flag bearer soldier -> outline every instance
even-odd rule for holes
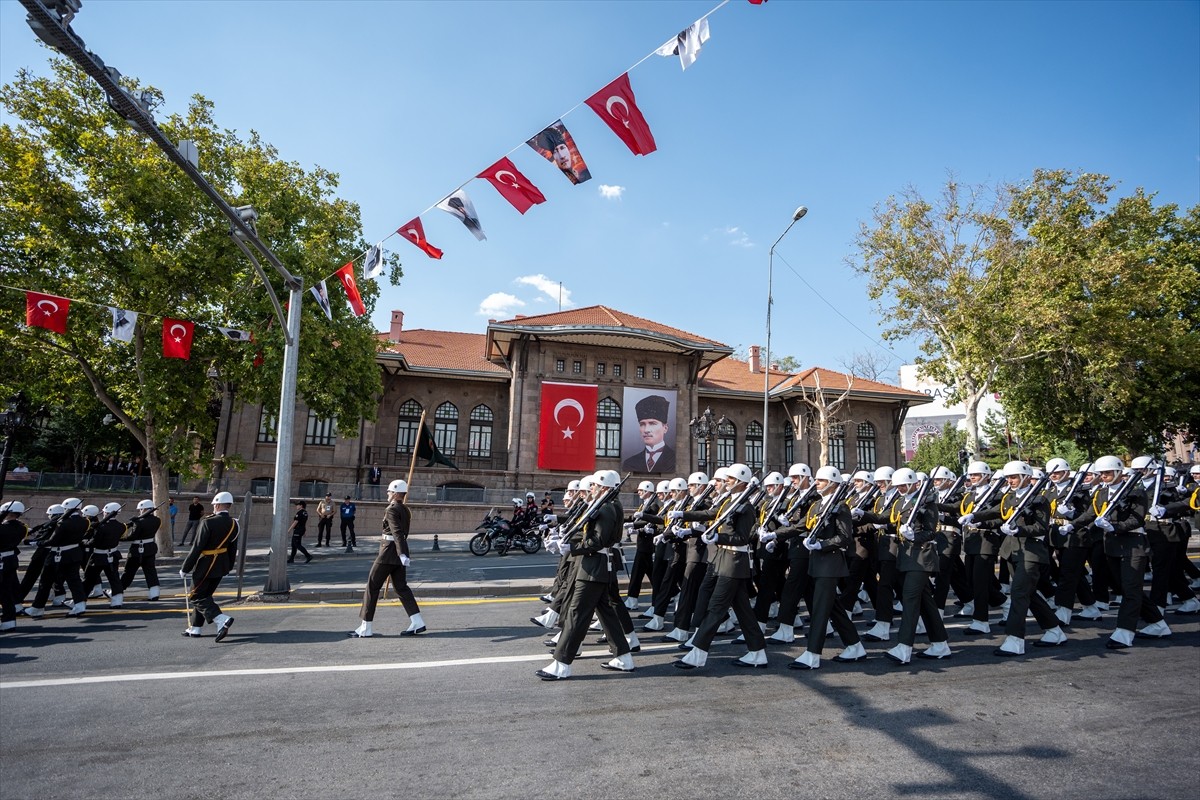
[[[347,635],[353,638],[368,638],[373,635],[372,624],[380,593],[389,578],[410,620],[408,628],[401,632],[401,636],[413,636],[426,632],[426,627],[414,595],[406,580],[406,570],[411,561],[407,541],[410,531],[411,513],[404,501],[407,493],[407,484],[405,480],[395,479],[387,487],[388,504],[385,510],[379,551],[370,569],[367,586],[360,611],[361,625]]]

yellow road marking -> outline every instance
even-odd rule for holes
[[[361,606],[359,601],[345,602],[296,603],[284,601],[240,604],[236,606],[239,612],[254,610],[275,610],[333,608],[343,607],[354,608]],[[465,599],[459,600],[421,600],[419,604],[423,607],[461,606],[465,605],[511,603],[535,601],[539,598],[532,596]],[[167,611],[176,612],[184,609],[183,605],[171,604],[153,608],[139,609],[123,608],[117,609],[88,607],[87,616],[108,615],[142,615],[157,614]],[[379,606],[402,606],[399,600],[380,600]],[[178,600],[182,601],[182,596],[178,596]]]

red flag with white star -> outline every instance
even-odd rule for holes
[[[345,291],[350,305],[355,316],[361,316],[365,314],[366,310],[360,294],[354,277],[353,268],[353,262],[349,262],[335,273],[341,282]]]
[[[425,236],[421,219],[417,217],[397,229],[397,233],[410,241],[433,259],[442,259],[443,251],[429,243]]]
[[[509,201],[519,213],[524,214],[532,205],[544,203],[546,198],[529,179],[520,172],[509,158],[504,157],[476,176],[485,179],[493,185],[505,199]]]
[[[162,334],[163,346],[163,354],[165,358],[177,358],[186,360],[190,359],[190,352],[194,331],[194,323],[170,318],[164,318]]]
[[[61,334],[65,333],[70,300],[56,296],[27,291],[26,296],[27,312],[26,324],[30,327],[41,327]]]
[[[646,155],[656,150],[656,144],[647,122],[639,109],[626,72],[588,99],[586,103],[613,131],[629,148],[636,155]]]
[[[596,446],[596,423],[598,396],[598,386],[594,384],[576,384],[543,382],[540,410],[540,425],[538,451],[538,469],[581,471],[595,470]]]

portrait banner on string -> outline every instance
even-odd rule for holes
[[[571,135],[560,119],[527,141],[529,146],[560,169],[560,171],[575,185],[590,180],[591,175]]]
[[[622,431],[621,458],[623,471],[645,474],[675,475],[677,470],[675,421],[677,407],[677,391],[626,387],[623,392]]]

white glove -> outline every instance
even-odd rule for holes
[[[653,541],[656,546],[665,543],[665,534],[659,534],[654,537]]]
[[[654,534],[657,530],[655,525],[651,523],[644,526],[643,531],[648,534]]]
[[[718,535],[716,531],[705,532],[701,537],[702,541],[706,544],[716,544]]]
[[[636,511],[631,518],[635,521],[640,521],[645,517],[644,512],[640,511]]]
[[[543,516],[543,521],[547,523],[557,523],[557,516],[554,514],[547,514]]]
[[[623,523],[623,529],[627,536],[632,532],[634,526],[633,523]]]
[[[771,553],[775,552],[776,546],[776,542],[773,540],[766,543],[765,548],[767,552]]]
[[[772,542],[777,538],[777,533],[763,530],[759,535],[759,541],[764,544]]]
[[[857,520],[861,519],[864,515],[864,510],[860,508],[852,508],[851,513],[852,519]]]
[[[402,554],[401,553],[400,558],[401,564],[406,567],[412,562],[409,556]]]
[[[964,526],[969,525],[974,522],[974,516],[971,512],[958,518],[958,524]]]
[[[668,513],[667,517],[671,520],[678,521],[683,519],[684,512],[680,510],[673,510]]]
[[[902,537],[910,541],[915,541],[915,533],[913,529],[910,525],[905,524],[900,526],[899,532]]]
[[[810,551],[818,551],[822,549],[822,542],[807,536],[803,542],[805,548]]]
[[[179,570],[179,575],[181,579],[186,579],[189,575],[182,569]]]
[[[1008,536],[1013,536],[1017,534],[1018,530],[1017,526],[1011,523],[1006,522],[1000,527],[1001,532]]]
[[[1110,521],[1107,518],[1101,517],[1096,519],[1093,525],[1098,528],[1106,532],[1110,532],[1114,531],[1114,527]]]
[[[1160,505],[1155,505],[1150,507],[1150,515],[1156,519],[1161,519],[1165,517],[1166,513],[1165,507]]]
[[[790,526],[790,521],[786,514],[778,514],[775,518],[778,523],[783,526]]]
[[[1057,515],[1065,519],[1071,519],[1075,514],[1074,508],[1067,502],[1056,507]]]
[[[1058,527],[1059,532],[1064,536],[1070,534],[1074,530],[1074,526],[1070,522]]]

